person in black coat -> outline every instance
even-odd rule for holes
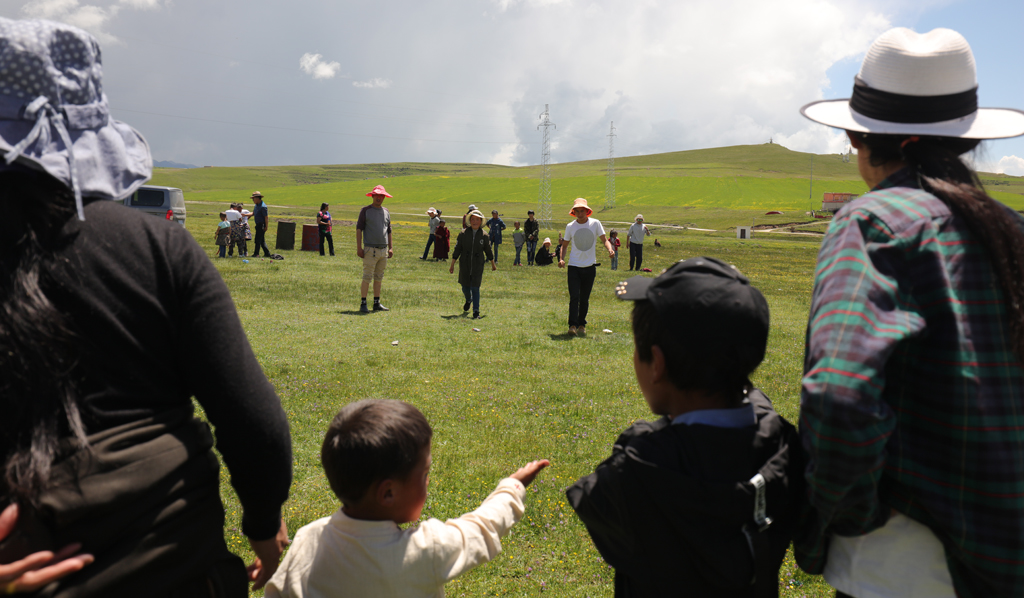
[[[550,238],[545,238],[541,248],[537,250],[535,261],[536,265],[541,266],[551,265],[554,261],[554,258],[550,252],[551,244]]]
[[[639,386],[653,413],[664,416],[655,422],[640,421],[622,433],[614,445],[612,455],[567,490],[568,501],[586,526],[599,553],[615,570],[615,596],[763,598],[778,597],[778,572],[793,534],[802,492],[802,462],[796,429],[775,412],[769,399],[749,383],[749,375],[764,358],[768,332],[768,306],[763,296],[733,267],[710,258],[694,258],[677,264],[655,280],[638,276],[620,283],[615,292],[620,299],[633,300],[634,363]]]
[[[480,288],[485,260],[491,262],[492,271],[497,270],[489,243],[488,236],[481,229],[483,221],[483,214],[477,210],[472,210],[468,216],[469,228],[460,233],[457,239],[450,266],[450,273],[454,273],[455,264],[458,259],[460,264],[459,281],[465,297],[463,308],[464,312],[468,311],[472,303],[474,320],[480,317]]]

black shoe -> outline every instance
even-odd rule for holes
[[[390,311],[389,309],[378,302],[373,303],[373,311],[377,312],[378,311]]]
[[[474,319],[478,319],[482,316],[480,316],[480,312],[476,312],[476,310],[473,314],[472,318]]]
[[[465,302],[463,306],[463,310],[464,312],[468,312],[470,308],[471,303],[468,301],[466,302]]]
[[[370,311],[368,308],[366,303],[365,302],[361,304],[359,309],[360,313],[370,313]]]
[[[424,257],[421,257],[418,259],[422,260],[426,260],[428,258]]]

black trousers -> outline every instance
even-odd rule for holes
[[[265,242],[265,233],[266,235],[265,225],[257,224],[254,239],[254,243],[255,247],[253,253],[253,257],[258,257],[260,253],[261,247],[265,256],[269,257],[271,254]]]
[[[325,256],[324,250],[324,246],[325,238],[328,244],[330,255],[333,256],[335,255],[333,244],[333,240],[332,233],[324,230],[319,230],[319,252],[321,256]]]
[[[640,270],[642,263],[643,245],[630,242],[629,244],[630,258],[629,270]]]
[[[596,277],[596,265],[585,267],[568,266],[568,272],[567,276],[570,299],[568,325],[572,327],[585,326],[587,323],[586,318],[589,308],[589,300]]]
[[[428,238],[428,239],[423,255],[421,259],[426,260],[428,256],[430,249],[435,240],[435,236],[432,232]]]

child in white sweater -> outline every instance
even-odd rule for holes
[[[402,530],[397,525],[418,520],[426,500],[432,431],[424,415],[412,405],[396,400],[363,400],[344,407],[332,421],[322,447],[321,458],[331,488],[344,504],[337,512],[300,528],[280,567],[266,587],[266,597],[426,597],[443,596],[443,584],[497,555],[501,549],[500,539],[523,516],[525,489],[549,462],[545,460],[533,461],[503,480],[475,511],[445,522],[430,518],[413,528]]]

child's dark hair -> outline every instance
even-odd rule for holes
[[[741,347],[724,336],[715,342],[710,342],[706,339],[689,339],[681,338],[667,327],[654,306],[647,299],[634,302],[632,321],[635,347],[640,360],[648,364],[653,358],[652,346],[659,346],[665,357],[667,373],[671,382],[679,389],[702,390],[721,394],[727,397],[736,397],[749,383],[749,376],[763,360],[764,347]]]
[[[220,212],[219,215],[221,219],[226,219],[226,213],[224,212]]]
[[[618,235],[618,233],[617,229],[611,229],[609,233],[609,236],[614,236]]]
[[[385,479],[398,479],[406,477],[416,466],[423,450],[428,447],[432,436],[432,430],[424,415],[414,406],[398,400],[371,400],[359,401],[345,406],[335,417],[328,428],[321,450],[321,460],[331,488],[343,503],[352,504],[360,501],[374,482]]]
[[[326,203],[322,203],[320,209],[321,210],[327,209],[326,208],[330,205]]]

